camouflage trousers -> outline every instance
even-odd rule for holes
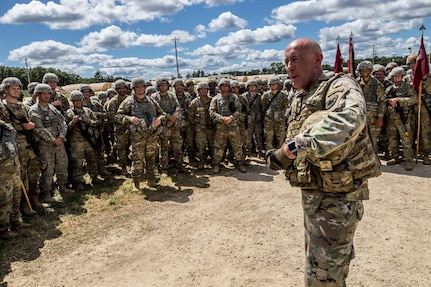
[[[286,125],[284,120],[282,121],[276,121],[266,118],[264,120],[264,133],[266,146],[266,150],[275,149],[273,148],[277,149],[281,147],[285,140],[286,132]]]
[[[426,107],[422,101],[421,108],[421,113],[420,118],[421,122],[420,127],[420,141],[419,146],[421,151],[423,151],[428,154],[431,153],[431,121],[430,117],[431,107]]]
[[[56,174],[58,184],[67,184],[68,180],[68,159],[64,144],[57,147],[52,144],[53,143],[40,142],[39,146],[40,148],[41,161],[44,166],[41,172],[40,183],[40,189],[42,194],[45,194],[51,192],[54,174]]]
[[[20,150],[19,154],[20,168],[21,179],[27,191],[29,196],[38,196],[40,193],[39,185],[40,171],[40,161],[38,157],[31,148],[25,148],[27,149]]]
[[[222,160],[225,149],[229,144],[229,148],[231,148],[232,152],[238,162],[244,161],[245,157],[242,148],[242,139],[241,141],[239,126],[237,125],[232,125],[218,124],[215,133],[214,147],[213,164],[219,164]]]
[[[304,214],[306,260],[305,267],[305,287],[342,287],[346,286],[346,279],[348,275],[350,261],[355,257],[353,242],[354,235],[358,224],[362,217],[364,211],[362,201],[348,201],[330,196],[325,196],[322,200],[320,205],[315,214]]]
[[[182,149],[183,141],[180,128],[173,126],[171,127],[163,130],[164,131],[160,134],[161,154],[161,164],[162,168],[167,168],[169,164],[170,156],[171,151],[174,157],[174,158],[177,163],[183,163],[183,153]]]
[[[242,146],[243,153],[246,153],[247,149],[248,129],[247,131],[246,127],[245,122],[240,121],[239,124],[240,138]]]
[[[405,160],[410,161],[413,159],[413,155],[412,146],[410,139],[411,132],[410,129],[410,122],[409,120],[404,124],[401,119],[399,114],[393,112],[388,115],[386,125],[386,131],[387,133],[389,146],[388,147],[390,151],[392,156],[396,156],[396,157],[400,155],[398,138],[400,139],[403,147],[403,156]]]
[[[16,176],[18,179],[20,175],[19,171],[20,167],[18,156],[1,161],[0,164],[0,179],[2,183],[0,186],[0,233],[8,230],[10,226],[10,222],[20,218],[19,205],[18,206],[18,214],[16,214],[15,205],[16,200],[14,197],[14,193],[16,193]],[[19,190],[19,195],[21,194],[21,190]]]
[[[146,168],[147,173],[153,173],[156,166],[157,144],[157,137],[148,136],[148,135],[137,132],[130,135],[131,141],[131,149],[132,171],[132,177],[140,177]]]
[[[252,152],[253,151],[253,147],[258,150],[254,150],[256,151],[260,151],[264,149],[263,140],[263,126],[262,122],[255,122],[249,119],[248,124],[247,135],[247,139],[246,143],[248,152]]]
[[[377,126],[377,111],[367,111],[367,121],[370,131],[371,138],[373,146],[375,152],[378,152],[378,139],[380,135],[381,131],[381,128]]]
[[[211,128],[204,127],[196,124],[195,129],[195,139],[197,148],[197,152],[196,155],[198,159],[202,161],[206,160],[207,156],[208,155],[212,158],[213,156],[214,146],[215,130]],[[207,155],[206,153],[207,149],[208,153]]]
[[[195,131],[194,127],[187,122],[185,126],[181,128],[181,134],[184,141],[184,149],[189,157],[195,157],[196,155],[195,150]]]
[[[74,183],[84,183],[84,175],[88,172],[92,178],[97,177],[98,171],[98,157],[97,153],[87,140],[82,138],[78,141],[74,140],[70,142],[70,159],[72,167],[72,178]],[[86,169],[85,165],[86,163]]]
[[[128,161],[128,157],[130,145],[130,138],[128,133],[126,133],[126,129],[122,127],[116,127],[115,136],[114,148],[116,151],[118,156],[119,164],[123,167],[127,166]]]

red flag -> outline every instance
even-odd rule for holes
[[[348,74],[349,72],[352,76],[352,77],[356,78],[356,68],[354,58],[354,54],[353,43],[352,34],[349,38],[349,58],[347,63],[348,65]]]
[[[337,42],[337,49],[335,59],[334,69],[334,73],[338,73],[343,72],[342,59],[340,50],[339,45]]]
[[[413,80],[413,84],[417,91],[418,89],[419,91],[419,86],[422,78],[427,75],[428,75],[430,71],[429,64],[424,44],[423,37],[422,35],[421,39],[421,43],[417,58],[416,59],[416,63],[414,69]]]

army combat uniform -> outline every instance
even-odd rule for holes
[[[45,108],[39,103],[30,107],[29,114],[30,119],[35,125],[34,134],[39,143],[40,154],[40,158],[43,166],[40,179],[41,200],[47,202],[52,201],[51,194],[54,173],[56,173],[57,181],[61,190],[68,192],[73,191],[65,187],[68,181],[68,159],[64,143],[66,141],[67,131],[67,125],[63,116],[55,107],[49,104]],[[63,142],[61,145],[57,146],[53,143],[57,138],[61,138]]]
[[[127,132],[130,136],[131,142],[132,176],[135,180],[139,181],[142,176],[145,168],[147,177],[147,185],[153,187],[155,184],[154,171],[156,167],[157,143],[158,137],[157,130],[152,127],[152,123],[156,118],[160,118],[163,124],[166,122],[166,113],[164,112],[156,101],[147,96],[142,99],[139,99],[134,96],[131,96],[121,103],[116,116],[118,122],[121,122],[128,126]],[[135,125],[129,121],[132,116],[137,117],[140,121],[140,125]]]
[[[299,91],[295,94],[288,117],[287,141],[293,140],[298,148],[296,159],[289,159],[282,148],[268,154],[269,164],[272,169],[285,169],[287,178],[292,186],[301,187],[304,216],[306,256],[305,277],[305,286],[345,286],[350,262],[355,257],[353,239],[355,231],[364,211],[362,201],[369,198],[368,178],[380,175],[380,164],[369,137],[366,122],[366,103],[360,87],[352,77],[338,75],[330,79],[323,74],[307,91]]]

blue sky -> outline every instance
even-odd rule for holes
[[[30,67],[52,67],[84,77],[92,77],[98,69],[105,75],[122,76],[130,79],[139,76],[149,80],[162,76],[177,76],[174,43],[173,39],[179,39],[177,45],[179,72],[183,76],[201,69],[207,73],[222,73],[232,70],[248,70],[269,67],[272,62],[283,62],[284,47],[293,39],[301,37],[313,38],[321,44],[324,54],[324,63],[333,65],[338,35],[343,58],[347,58],[349,35],[353,32],[356,58],[372,57],[373,49],[376,56],[407,56],[410,51],[418,52],[421,33],[418,28],[423,24],[426,28],[424,36],[427,53],[431,53],[431,6],[429,0],[408,1],[404,0],[359,0],[355,1],[331,0],[298,1],[258,0],[252,1],[242,0],[62,0],[58,1],[0,1],[0,26],[2,36],[0,42],[0,65],[19,67],[25,67],[25,58]]]

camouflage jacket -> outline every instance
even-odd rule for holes
[[[59,137],[66,141],[67,131],[67,125],[64,116],[53,106],[49,104],[47,107],[43,107],[39,103],[30,107],[29,113],[29,117],[31,121],[35,124],[35,128],[33,132],[37,139],[42,142],[49,143],[53,143]]]

